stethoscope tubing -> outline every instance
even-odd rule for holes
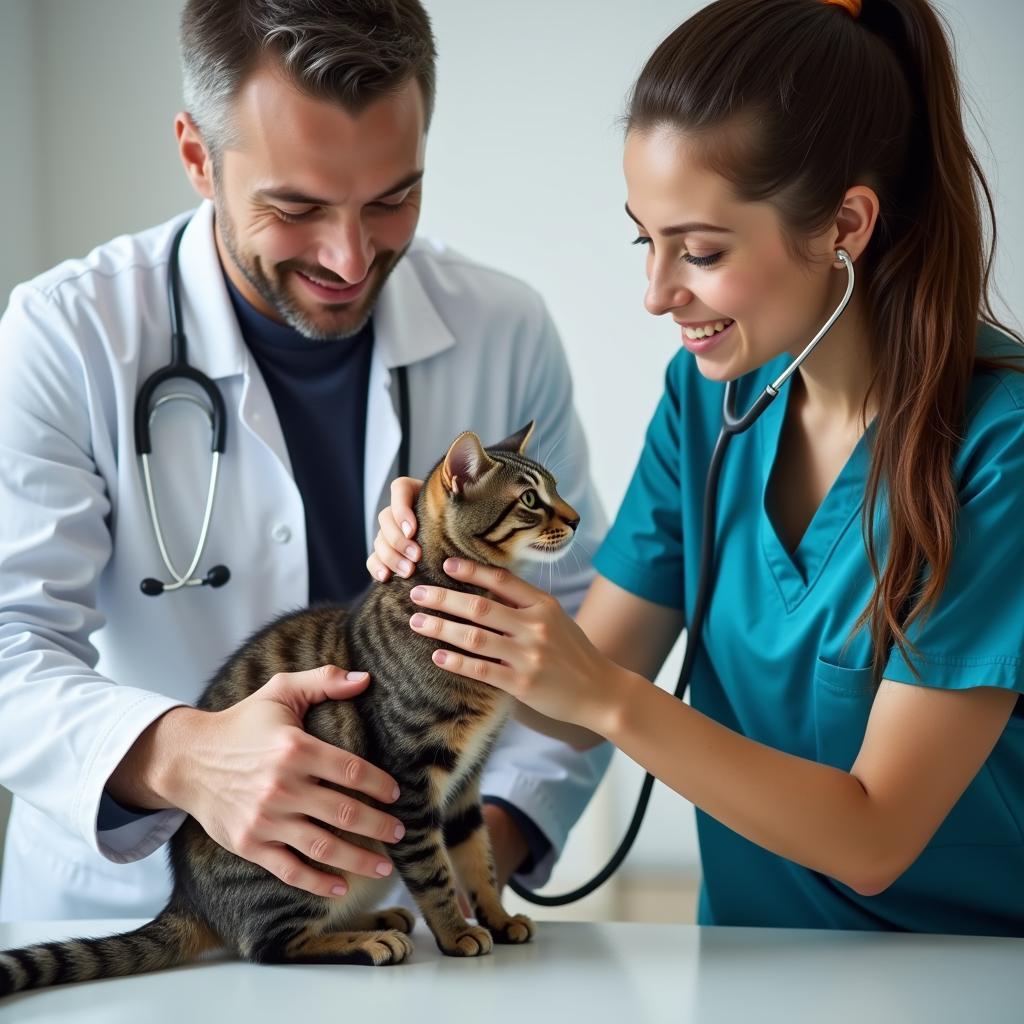
[[[167,294],[171,333],[171,358],[169,363],[152,374],[143,382],[136,397],[134,419],[136,451],[142,465],[147,507],[157,545],[164,564],[173,581],[169,584],[149,577],[142,582],[142,593],[152,596],[189,587],[206,585],[221,586],[231,577],[226,566],[216,566],[202,579],[194,575],[206,546],[218,483],[221,458],[226,450],[227,418],[223,395],[215,382],[188,362],[181,303],[179,249],[188,221],[174,235],[168,262]],[[187,401],[193,403],[207,416],[211,431],[211,466],[202,526],[189,566],[185,573],[178,572],[169,555],[159,517],[150,464],[152,453],[151,425],[158,408],[171,401]],[[410,428],[410,406],[406,365],[396,367],[400,429],[398,476],[409,476]],[[170,381],[187,380],[198,386],[208,402],[208,406],[195,395],[180,391],[163,395],[154,401],[156,390]]]
[[[687,628],[687,640],[683,662],[673,695],[682,701],[691,678],[693,666],[701,646],[701,635],[712,588],[718,488],[721,470],[727,448],[733,437],[748,430],[775,399],[784,385],[825,336],[846,308],[854,291],[855,275],[852,258],[841,248],[836,254],[847,270],[848,277],[845,293],[833,313],[811,341],[778,378],[765,388],[742,417],[735,414],[737,380],[727,381],[724,391],[721,428],[712,452],[705,484],[702,512],[702,529],[697,591],[692,616]],[[608,862],[590,881],[568,893],[556,895],[542,895],[531,891],[512,878],[508,886],[520,897],[536,905],[551,907],[567,905],[586,897],[603,885],[618,869],[630,851],[644,819],[656,777],[647,771],[643,781],[635,810],[624,837]]]

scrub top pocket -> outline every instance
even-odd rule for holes
[[[863,741],[874,697],[871,668],[844,668],[818,658],[816,663],[814,682],[814,719],[817,761],[848,772],[856,759]],[[986,762],[949,813],[927,845],[928,850],[956,846],[1012,846],[1021,844],[1021,831],[994,777],[990,764]],[[1012,718],[1008,729],[1017,728]]]
[[[851,768],[861,747],[873,701],[872,667],[848,668],[837,666],[818,657],[816,661],[814,676],[814,722],[817,758],[818,762],[847,771]]]

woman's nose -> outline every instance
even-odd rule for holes
[[[649,282],[644,299],[644,305],[648,312],[656,316],[664,315],[674,309],[688,306],[693,300],[693,293],[678,280],[678,265],[671,267],[663,267],[655,266],[649,277]]]

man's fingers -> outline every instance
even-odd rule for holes
[[[416,533],[418,526],[413,507],[423,485],[423,481],[408,477],[400,477],[391,483],[391,500],[390,504],[394,519],[405,538],[412,538]]]
[[[393,867],[390,861],[379,854],[343,840],[306,819],[296,818],[292,827],[286,830],[285,839],[289,846],[318,862],[342,870],[372,878],[386,877],[392,873]]]
[[[313,803],[304,809],[306,814],[331,826],[387,843],[394,843],[404,836],[405,828],[397,818],[369,806],[354,798],[340,794],[335,790],[321,786],[313,786]]]
[[[304,671],[288,673],[276,673],[258,693],[263,698],[277,700],[291,708],[299,718],[303,717],[309,706],[329,699],[342,700],[355,696],[364,690],[370,679],[366,672],[349,672],[332,664]]]
[[[420,546],[414,541],[407,538],[400,526],[394,508],[386,507],[378,514],[378,521],[380,528],[380,534],[385,542],[389,546],[401,557],[415,561],[421,556]]]
[[[366,568],[372,577],[380,582],[386,582],[391,578],[392,574],[391,570],[378,559],[375,553],[371,553],[366,562]]]
[[[364,794],[385,803],[391,803],[398,798],[399,790],[397,783],[391,776],[358,756],[342,750],[324,741],[311,737],[309,752],[305,760],[305,770],[309,775]]]
[[[336,875],[314,869],[305,863],[286,846],[282,844],[271,844],[266,847],[266,855],[254,861],[288,885],[320,897],[335,898],[345,894],[349,887],[346,879]]]
[[[379,561],[392,572],[404,578],[408,578],[414,572],[414,564],[400,551],[396,550],[388,540],[384,537],[383,532],[378,532],[374,540],[374,554]]]

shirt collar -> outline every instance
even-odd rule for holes
[[[225,283],[214,236],[214,206],[206,199],[192,215],[182,239],[180,250],[180,272],[184,325],[189,344],[188,361],[214,379],[245,373],[248,359],[246,348]],[[378,298],[373,314],[376,348],[383,363],[388,369],[424,360],[454,345],[456,339],[439,314],[415,266],[422,243],[414,242],[409,251],[393,269]],[[182,221],[173,222],[172,232],[177,230]]]

